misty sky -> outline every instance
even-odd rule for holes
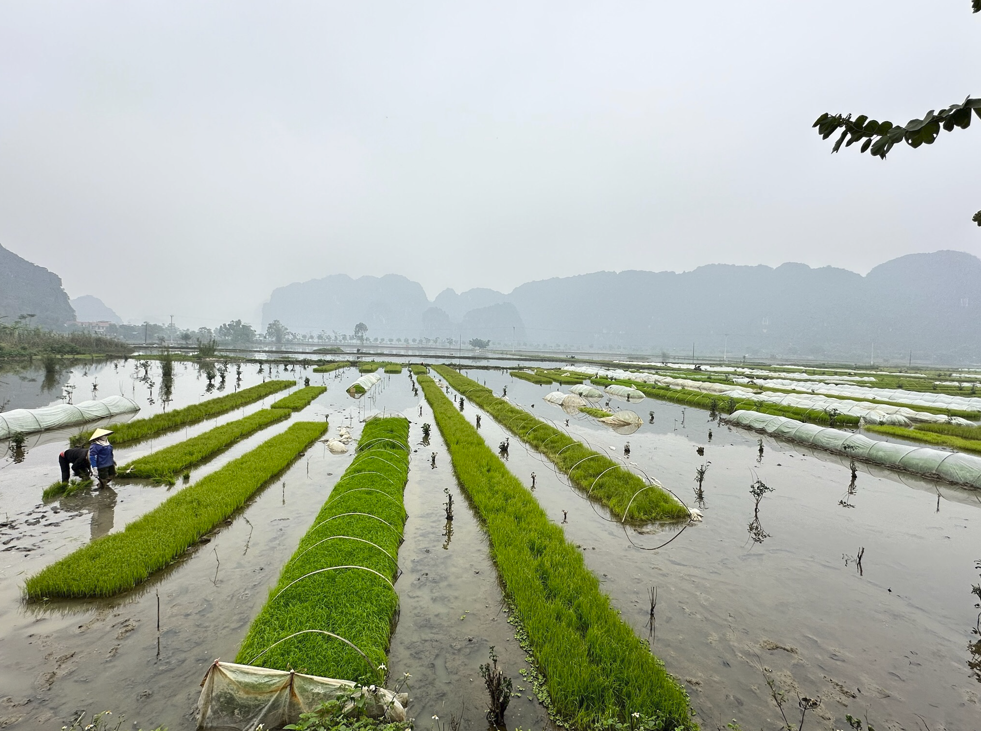
[[[422,283],[431,299],[444,288],[492,287],[506,292],[525,281],[604,270],[689,270],[706,263],[834,265],[862,272],[897,255],[948,248],[979,254],[981,231],[969,219],[981,206],[981,122],[941,136],[932,148],[896,147],[885,163],[850,149],[833,156],[810,126],[822,111],[863,113],[900,123],[981,92],[981,21],[968,0],[827,0],[818,4],[790,0],[599,2],[72,2],[0,0],[0,245],[61,275],[70,297],[93,293],[128,320],[175,318],[179,326],[215,325],[234,316],[253,321],[274,287],[328,275],[401,273]]]

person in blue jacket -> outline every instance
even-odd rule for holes
[[[116,473],[112,447],[107,438],[113,432],[105,429],[96,429],[90,438],[89,459],[91,466],[98,474],[100,486],[106,486]]]

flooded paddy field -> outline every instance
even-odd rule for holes
[[[686,686],[703,729],[715,729],[735,718],[743,728],[778,728],[782,721],[766,681],[787,694],[787,718],[799,719],[797,694],[821,701],[807,716],[806,728],[843,728],[845,713],[868,719],[878,728],[973,729],[981,715],[981,676],[969,666],[977,611],[970,587],[978,582],[980,494],[860,466],[853,487],[849,466],[837,458],[765,438],[761,456],[757,434],[712,422],[705,411],[652,400],[627,406],[645,419],[640,430],[625,437],[582,415],[570,416],[541,399],[557,386],[538,386],[514,378],[495,368],[463,371],[533,413],[612,457],[630,443],[630,465],[656,478],[693,508],[696,469],[706,464],[702,523],[627,530],[568,486],[568,481],[512,435],[508,468],[529,487],[534,471],[537,500],[583,554],[625,620]],[[231,660],[283,567],[351,458],[316,444],[201,543],[138,589],[109,600],[24,603],[23,580],[90,540],[123,527],[183,487],[120,480],[110,489],[42,504],[41,491],[57,479],[57,457],[73,430],[29,436],[19,462],[0,444],[0,717],[0,728],[56,728],[83,711],[113,710],[135,728],[193,729],[198,685],[211,660]],[[548,718],[518,671],[527,666],[510,627],[484,533],[456,483],[445,446],[424,398],[413,395],[408,373],[387,375],[362,398],[354,401],[343,390],[359,376],[354,367],[328,374],[243,363],[239,389],[278,377],[329,389],[304,410],[249,437],[190,472],[194,482],[298,421],[330,420],[329,437],[347,425],[356,439],[363,419],[376,413],[406,415],[414,451],[404,502],[409,515],[398,559],[400,612],[388,659],[391,678],[409,672],[410,714],[428,727],[431,716],[462,719],[463,728],[485,728],[486,693],[477,670],[493,645],[519,693],[507,711],[509,727],[544,728]],[[132,360],[78,365],[46,391],[43,369],[1,376],[22,409],[49,404],[71,385],[75,401],[120,393],[140,403],[139,419],[163,410],[157,361],[147,373]],[[288,392],[284,391],[239,410],[117,451],[119,465],[265,407]],[[224,392],[208,392],[207,376],[192,364],[176,363],[168,408],[186,406],[236,389],[235,364],[229,366]],[[481,433],[493,448],[510,434],[483,413]],[[773,489],[756,506],[748,488],[758,479]],[[446,490],[453,496],[455,520],[446,524]],[[421,444],[423,422],[434,424],[429,444]],[[472,422],[479,410],[468,401],[463,412]],[[652,623],[650,589],[657,589]]]
[[[849,466],[838,458],[763,437],[762,457],[757,434],[711,422],[706,411],[649,399],[637,404],[611,402],[610,409],[629,408],[644,416],[644,426],[629,436],[619,435],[589,417],[568,415],[542,398],[557,386],[536,386],[499,371],[472,370],[464,373],[500,393],[539,418],[550,420],[596,450],[622,456],[625,443],[631,445],[629,464],[656,478],[694,508],[696,470],[705,464],[703,520],[676,537],[677,526],[638,533],[615,524],[601,507],[585,501],[537,453],[527,451],[512,434],[508,467],[530,486],[534,471],[539,502],[577,545],[622,614],[641,636],[650,637],[650,589],[657,589],[653,649],[674,675],[685,682],[703,728],[718,728],[735,718],[744,728],[779,728],[780,716],[765,679],[769,677],[790,699],[787,715],[797,708],[797,694],[822,701],[806,718],[817,728],[845,728],[845,714],[870,719],[877,728],[917,728],[922,716],[932,730],[977,728],[981,687],[976,656],[969,651],[978,614],[970,587],[978,582],[980,494],[860,465],[853,489]],[[481,433],[493,447],[510,435],[483,413]],[[762,498],[757,515],[749,487],[757,478],[774,490]],[[471,417],[480,411],[468,403]]]

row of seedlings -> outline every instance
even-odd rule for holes
[[[364,426],[355,457],[335,487],[280,576],[265,605],[253,621],[235,662],[347,680],[383,681],[390,637],[395,625],[398,600],[394,585],[399,573],[397,558],[407,515],[402,502],[409,466],[408,421],[402,417],[370,419]]]
[[[890,426],[867,426],[865,430],[903,439],[931,444],[950,448],[959,451],[981,453],[981,426],[970,426],[951,424],[916,424],[913,428]]]
[[[244,505],[256,491],[283,471],[327,430],[326,422],[297,422],[249,452],[173,495],[154,509],[128,525],[123,531],[99,538],[49,566],[27,580],[25,589],[28,599],[94,597],[111,596],[135,587],[182,555],[186,549]]]
[[[293,412],[302,410],[326,390],[325,386],[301,388],[288,396],[273,403],[268,409],[264,409],[230,423],[218,426],[192,438],[137,459],[120,469],[120,477],[143,478],[169,480],[179,473],[225,450],[246,437],[290,416]]]
[[[532,448],[546,457],[590,498],[602,502],[619,520],[634,522],[688,519],[689,511],[675,497],[657,485],[651,485],[607,456],[590,449],[567,434],[501,398],[496,397],[491,390],[444,365],[433,367],[452,387],[490,414],[503,426]]]
[[[420,374],[418,379],[448,448],[457,478],[487,530],[492,555],[507,597],[513,605],[549,697],[552,711],[562,724],[576,729],[599,728],[644,729],[648,731],[681,731],[695,728],[687,694],[621,618],[601,589],[597,578],[588,570],[579,549],[565,540],[562,529],[550,521],[536,499],[491,451],[477,431],[453,405],[431,378]]]
[[[342,368],[348,367],[351,363],[344,361],[339,362],[333,362],[317,366],[313,369],[313,373],[327,373],[335,371]]]
[[[139,442],[161,434],[198,423],[261,400],[272,394],[297,385],[293,380],[272,380],[237,392],[179,409],[155,415],[151,417],[118,424],[111,424],[107,428],[113,431],[113,443],[117,446]],[[88,442],[92,432],[86,431],[71,438],[71,445],[80,446]]]

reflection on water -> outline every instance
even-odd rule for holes
[[[99,490],[87,491],[59,499],[59,507],[63,510],[76,513],[90,513],[90,539],[94,540],[109,534],[114,526],[115,511],[118,495],[112,487],[106,486]]]
[[[968,643],[968,647],[970,658],[968,661],[968,666],[976,680],[981,684],[981,611],[979,611],[975,625],[971,632],[977,639]],[[981,583],[972,586],[972,594],[979,600],[975,604],[975,609],[981,610]],[[981,560],[977,560],[974,567],[981,573]]]

